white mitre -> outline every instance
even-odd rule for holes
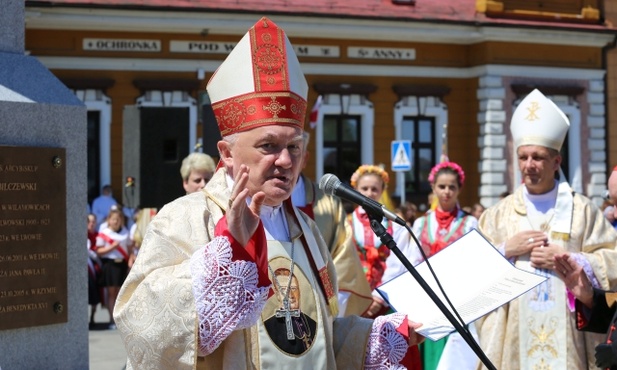
[[[535,89],[523,99],[514,112],[510,127],[514,143],[516,148],[527,145],[538,145],[554,149],[560,151],[564,140],[569,128],[570,124],[566,115],[558,108],[556,104],[545,96],[539,90]]]

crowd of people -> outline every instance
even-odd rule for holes
[[[116,329],[113,317],[113,311],[118,293],[138,255],[147,227],[158,211],[153,208],[139,208],[128,210],[115,199],[110,185],[103,185],[100,196],[94,199],[90,206],[87,218],[88,277],[88,301],[91,308],[90,313],[90,328],[96,328],[95,315],[98,304],[108,309],[110,318],[107,328]],[[215,171],[214,161],[209,155],[202,153],[190,153],[182,162],[180,169],[182,184],[187,194],[197,192],[204,188]]]
[[[308,86],[286,33],[268,18],[262,18],[245,34],[206,86],[222,137],[217,146],[221,158],[218,166],[205,154],[193,153],[183,161],[180,171],[186,194],[156,212],[141,210],[131,225],[126,225],[122,209],[105,186],[88,217],[89,287],[92,325],[97,303],[109,308],[111,328],[118,328],[128,351],[127,368],[212,369],[259,369],[282,368],[318,369],[481,369],[484,365],[458,332],[434,343],[416,332],[422,325],[404,313],[396,312],[377,291],[378,286],[408,271],[374,233],[370,220],[386,229],[402,252],[414,266],[442,251],[471,230],[476,228],[503,256],[520,269],[546,277],[545,282],[465,327],[497,369],[617,369],[616,294],[609,290],[617,286],[617,234],[608,216],[615,217],[615,207],[604,212],[587,198],[572,191],[565,178],[556,179],[562,159],[560,152],[570,121],[553,102],[536,89],[523,99],[509,122],[522,184],[511,193],[503,193],[499,202],[488,208],[479,203],[463,208],[458,199],[465,182],[465,170],[450,159],[436,164],[427,178],[432,190],[427,211],[408,201],[395,208],[401,223],[376,215],[359,206],[347,212],[340,198],[329,196],[302,172],[307,162],[309,136],[304,129]],[[361,195],[381,203],[388,194],[389,174],[381,165],[363,164],[346,180]],[[617,202],[617,166],[609,181],[609,199]]]

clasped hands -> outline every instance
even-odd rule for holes
[[[555,270],[555,265],[554,256],[564,252],[562,247],[553,243],[549,243],[548,236],[544,232],[532,230],[526,230],[518,233],[505,242],[505,253],[506,259],[523,255],[530,253],[530,258],[531,266],[535,268]]]

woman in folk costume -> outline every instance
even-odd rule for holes
[[[429,180],[436,202],[436,207],[415,221],[413,227],[413,232],[419,240],[427,258],[437,253],[477,226],[477,219],[462,210],[458,202],[458,196],[465,180],[465,174],[461,167],[454,162],[446,161],[435,165],[430,172]],[[475,369],[477,364],[477,357],[457,332],[436,342],[427,341],[420,346],[424,370],[469,369]],[[417,249],[414,255],[410,260],[414,266],[424,259]],[[477,337],[474,324],[470,324],[468,329]]]
[[[356,207],[348,217],[351,226],[352,238],[356,248],[368,282],[373,292],[373,301],[368,310],[364,313],[365,317],[375,318],[388,312],[389,308],[387,304],[374,289],[383,283],[407,271],[398,258],[386,246],[382,244],[380,238],[373,232],[368,215],[362,207]],[[350,185],[363,195],[376,201],[380,201],[389,181],[389,175],[382,167],[374,165],[362,165],[354,173],[351,178]],[[411,255],[410,248],[410,235],[405,228],[383,217],[382,224],[393,238],[401,252],[407,256]],[[416,345],[411,349],[413,362],[411,369],[421,369],[421,363],[418,349]]]
[[[370,226],[370,220],[364,209],[358,206],[348,217],[351,225],[353,240],[361,261],[365,275],[372,290],[387,281],[405,272],[405,268],[395,255],[388,249],[374,233]],[[389,181],[389,176],[383,168],[375,165],[362,165],[354,173],[351,178],[351,186],[363,195],[376,201],[379,200]],[[382,222],[388,233],[392,235],[398,246],[406,255],[409,247],[410,236],[404,228],[384,218]],[[388,310],[378,293],[373,294],[373,302],[365,316],[374,317]]]
[[[314,221],[291,204],[290,197],[302,168],[304,126],[308,86],[293,48],[282,29],[266,17],[258,21],[238,43],[208,82],[207,89],[222,138],[217,144],[222,164],[203,190],[176,199],[164,206],[149,225],[137,259],[121,291],[114,315],[127,350],[127,369],[215,369],[219,370],[278,369],[310,370],[315,369],[401,369],[409,347],[420,339],[414,329],[417,325],[400,312],[372,320],[356,316],[338,317],[336,272],[330,252]]]
[[[110,329],[115,329],[113,317],[113,312],[115,304],[120,288],[126,279],[128,268],[129,252],[129,232],[124,225],[124,216],[121,210],[117,208],[113,208],[109,213],[107,220],[107,227],[100,231],[96,240],[97,252],[102,262],[103,285],[107,290],[107,305],[110,315]]]

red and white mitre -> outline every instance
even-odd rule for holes
[[[207,89],[222,137],[266,125],[287,125],[303,128],[306,114],[308,86],[296,55],[284,31],[268,18],[263,17],[249,30],[219,67],[208,83]]]

